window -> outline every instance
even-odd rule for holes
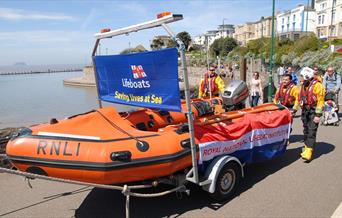
[[[300,34],[296,33],[298,34],[294,34],[294,38],[293,36],[294,40],[296,40],[300,38]]]
[[[288,16],[287,19],[287,23],[291,22],[290,21],[290,16]]]
[[[332,7],[336,7],[336,0],[333,0]]]
[[[322,3],[321,5],[320,3],[320,9],[322,10],[326,8],[327,4],[326,3]]]
[[[297,15],[293,14],[293,22],[295,22],[296,16]]]
[[[284,25],[282,25],[281,28],[281,32],[284,32]],[[341,30],[342,32],[342,29]]]
[[[292,30],[295,31],[295,22],[293,22],[292,26]]]
[[[287,33],[289,30],[289,22],[287,25]]]
[[[319,15],[318,18],[318,24],[321,24],[321,15]]]
[[[321,25],[322,24],[324,24],[324,19],[325,15],[322,15]]]
[[[282,24],[284,24],[284,18],[282,18]]]

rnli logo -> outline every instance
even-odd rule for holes
[[[134,79],[138,79],[142,78],[147,77],[147,76],[142,66],[143,65],[131,65],[131,69],[133,74]]]

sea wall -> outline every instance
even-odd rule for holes
[[[88,66],[83,69],[83,75],[80,77],[65,79],[64,82],[65,85],[82,86],[95,86],[95,81],[94,70],[92,66]],[[188,72],[189,81],[190,89],[192,90],[197,89],[199,82],[203,75],[206,71],[206,67],[190,67],[190,66],[187,68]],[[178,71],[179,75],[180,83],[179,82],[180,90],[183,91],[184,90],[183,73],[183,68],[179,67]],[[239,74],[237,71],[235,74],[235,78],[237,78]]]
[[[79,86],[87,86],[94,87],[95,85],[95,80],[94,71],[92,66],[85,66],[87,67],[83,68],[83,76],[74,78],[66,79],[62,82],[66,85]]]

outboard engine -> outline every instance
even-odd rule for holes
[[[245,108],[245,102],[247,98],[249,95],[249,93],[247,85],[244,81],[240,80],[233,80],[226,86],[222,95],[223,103],[223,108],[227,111],[237,110]]]

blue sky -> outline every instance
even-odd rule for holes
[[[262,16],[271,16],[272,0],[199,0],[187,1],[183,0],[163,1],[151,0],[129,1],[68,1],[64,0],[56,1],[8,1],[0,0],[0,65],[11,65],[16,62],[25,62],[32,65],[49,64],[85,64],[90,62],[91,53],[94,43],[94,34],[104,27],[115,29],[154,19],[157,14],[163,11],[170,11],[176,14],[183,14],[185,20],[170,24],[175,33],[186,31],[193,37],[208,30],[217,28],[222,22],[234,24],[241,24],[248,21],[256,21]],[[132,47],[142,43],[149,50],[149,43],[154,35],[166,34],[161,28],[157,28],[107,40],[101,46],[102,53],[117,53],[128,47],[130,42]],[[290,9],[300,3],[306,4],[307,0],[276,0],[276,10],[280,11]]]

